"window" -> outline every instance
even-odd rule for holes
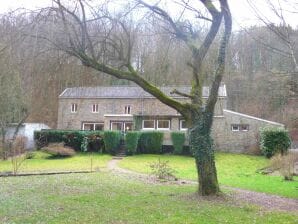
[[[104,124],[102,123],[83,123],[83,130],[91,130],[89,131],[98,130],[104,130]]]
[[[71,113],[76,113],[78,108],[78,105],[76,103],[72,103],[71,106]]]
[[[249,125],[247,124],[243,124],[241,125],[240,126],[240,131],[248,131],[249,129]]]
[[[232,124],[231,126],[231,130],[235,132],[240,131],[244,132],[249,130],[249,125],[247,124]]]
[[[180,130],[187,130],[186,121],[184,120],[180,120]]]
[[[231,130],[234,131],[239,131],[239,125],[235,124],[232,124],[231,126]]]
[[[122,126],[123,122],[111,122],[111,128],[109,129],[114,130],[122,131],[120,130],[122,130]]]
[[[153,120],[143,120],[143,124],[142,122],[143,126],[142,124],[142,129],[155,129],[155,121]]]
[[[129,105],[125,106],[125,114],[131,114],[131,107],[132,106]]]
[[[165,130],[169,130],[170,128],[170,120],[157,120],[157,129]]]
[[[98,113],[99,111],[99,105],[97,104],[93,104],[92,107],[92,113]]]
[[[110,126],[110,130],[115,130],[128,132],[126,131],[132,131],[133,127],[133,122],[129,121],[111,121]]]
[[[132,131],[133,127],[133,123],[131,122],[124,122],[124,130],[125,132],[130,131]]]

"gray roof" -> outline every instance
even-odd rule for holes
[[[97,87],[78,87],[68,88],[63,91],[59,97],[60,98],[154,98],[153,96],[145,91],[141,88],[136,86],[117,86],[103,87],[99,86]],[[169,94],[174,88],[184,93],[189,93],[191,88],[188,86],[184,86],[172,87],[166,86],[168,87],[160,87],[161,91],[162,91],[167,95],[171,96],[175,98],[185,98],[174,94]],[[227,96],[225,84],[219,87],[219,97],[225,97]],[[209,87],[203,87],[203,97],[209,97]]]

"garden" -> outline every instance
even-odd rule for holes
[[[133,132],[127,134],[124,139],[119,132],[106,132],[52,131],[36,132],[35,138],[40,150],[32,152],[24,157],[20,155],[16,157],[21,162],[16,174],[11,173],[13,164],[11,159],[0,160],[0,174],[10,174],[9,177],[1,177],[0,186],[0,223],[7,223],[227,223],[295,223],[298,217],[294,212],[298,210],[296,204],[298,197],[298,181],[297,176],[293,176],[291,181],[287,181],[279,172],[266,172],[271,165],[272,159],[261,156],[216,152],[215,157],[219,181],[223,194],[213,198],[199,197],[196,193],[196,182],[197,176],[194,159],[187,147],[183,146],[186,137],[176,133],[172,134],[174,148],[172,150],[162,148],[162,133],[156,132],[149,132],[145,133]],[[235,195],[236,190],[251,192],[254,197],[273,198],[272,206],[250,202]],[[156,164],[163,164],[166,171],[175,177],[173,180],[153,181],[159,172],[156,168]],[[118,153],[121,141],[124,141],[127,156],[120,159],[112,156]],[[110,167],[114,160],[116,167],[128,173],[118,172]],[[285,207],[279,208],[277,202],[283,203]],[[31,176],[16,176],[29,173]],[[55,175],[37,175],[55,173]],[[264,195],[252,192],[266,193]],[[139,178],[138,174],[145,178]]]

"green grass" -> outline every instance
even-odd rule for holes
[[[41,152],[34,152],[34,156],[33,159],[28,159],[24,161],[20,168],[20,172],[35,172],[58,171],[73,171],[90,170],[90,154],[84,153],[77,153],[74,157],[64,158],[55,158],[57,159],[51,158],[48,154]],[[93,169],[105,167],[107,163],[111,158],[111,156],[94,153],[93,156]],[[0,172],[8,171],[12,171],[12,165],[10,160],[5,161],[0,161]]]
[[[239,224],[245,223],[276,224],[278,223],[287,224],[297,223],[298,216],[293,213],[279,212],[269,212],[261,211],[258,207],[246,205],[237,206],[228,200],[217,201],[198,199],[194,194],[195,190],[195,186],[170,186],[150,185],[126,179],[106,173],[94,173],[90,174],[78,174],[45,176],[15,177],[1,178],[0,185],[0,223],[46,223],[50,224],[57,223],[61,224],[66,223],[138,223],[136,224],[148,223],[152,224],[159,223],[167,223],[172,224],[179,223],[222,224],[220,223]]]
[[[298,198],[298,179],[296,176],[294,181],[284,181],[281,176],[277,176],[263,175],[255,172],[257,169],[262,168],[268,165],[269,160],[263,157],[238,154],[222,153],[216,153],[216,161],[219,183],[225,185],[261,192],[294,198]],[[176,175],[178,178],[196,180],[197,176],[193,158],[191,157],[168,155],[135,155],[137,156],[127,157],[119,163],[121,167],[135,171],[145,173],[150,173],[149,164],[155,162],[160,158],[162,160],[168,160],[171,167],[177,171]]]

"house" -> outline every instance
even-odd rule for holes
[[[165,132],[163,145],[171,145],[170,131],[187,131],[183,118],[177,111],[162,103],[150,94],[139,87],[133,86],[114,86],[112,87],[82,87],[68,88],[63,91],[59,97],[58,122],[57,129],[106,130],[119,130],[123,131],[136,130],[159,130]],[[215,147],[219,150],[237,152],[245,152],[258,144],[258,138],[259,128],[265,126],[278,126],[283,127],[282,124],[239,113],[227,109],[227,95],[226,86],[222,85],[219,89],[218,96],[218,100],[215,107],[214,120],[212,134],[214,139]],[[185,86],[183,87],[160,87],[165,94],[169,95],[178,100],[187,101],[188,98],[170,93],[174,88],[185,93],[190,92],[190,87]],[[209,95],[209,87],[203,87],[203,99],[206,100]]]
[[[35,148],[34,133],[34,131],[39,131],[43,129],[50,129],[50,127],[45,124],[41,123],[22,123],[17,134],[18,137],[25,137],[26,139],[25,149],[29,150]],[[17,124],[11,124],[6,130],[5,138],[8,140],[13,138],[13,136],[17,126]]]

